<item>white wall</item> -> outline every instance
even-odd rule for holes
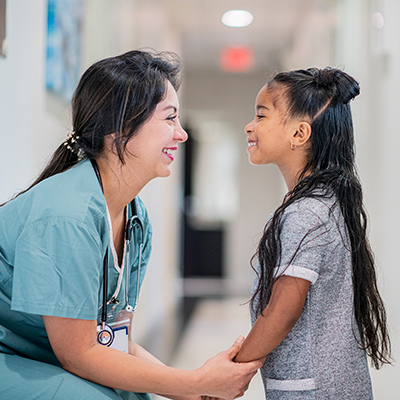
[[[400,294],[397,284],[400,280],[400,273],[397,250],[400,242],[400,215],[398,200],[400,194],[398,173],[400,166],[398,125],[400,77],[400,49],[398,44],[400,37],[400,3],[396,0],[377,1],[351,0],[339,0],[338,17],[339,26],[336,47],[336,62],[344,66],[346,70],[360,81],[361,94],[354,102],[353,108],[357,141],[357,151],[359,170],[364,190],[366,206],[370,216],[370,236],[378,267],[378,282],[384,302],[386,303],[393,347],[394,359],[399,359],[400,331]],[[393,364],[378,371],[372,370],[374,394],[377,400],[398,399],[399,393],[400,366]],[[380,30],[372,25],[372,16],[374,12],[381,12],[385,19],[385,25]]]
[[[0,136],[1,140],[0,151],[0,202],[4,202],[14,194],[26,188],[28,184],[42,168],[46,159],[55,147],[62,139],[67,132],[62,124],[62,116],[53,114],[48,111],[47,97],[45,90],[45,76],[44,72],[45,54],[45,43],[47,12],[44,1],[13,0],[7,2],[7,58],[0,58]]]

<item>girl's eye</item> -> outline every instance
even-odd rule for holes
[[[261,119],[265,117],[262,115],[256,115],[256,118],[259,119]]]

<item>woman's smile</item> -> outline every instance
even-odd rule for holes
[[[173,157],[174,152],[179,148],[175,147],[171,147],[167,148],[167,147],[165,148],[161,151],[173,161],[174,159],[174,155]]]

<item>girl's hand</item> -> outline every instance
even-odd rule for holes
[[[206,391],[203,396],[207,400],[207,396],[214,398],[220,398],[229,400],[242,396],[247,388],[252,377],[256,374],[258,369],[263,365],[262,361],[258,360],[247,363],[236,363],[232,361],[239,351],[244,340],[241,335],[232,346],[227,350],[218,354],[210,359],[200,368],[197,371],[199,375],[199,380]]]

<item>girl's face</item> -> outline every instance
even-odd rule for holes
[[[290,162],[291,156],[291,139],[296,128],[294,122],[285,121],[286,105],[282,95],[282,91],[278,88],[270,89],[263,87],[257,95],[255,107],[255,118],[244,128],[247,135],[249,161],[253,164],[268,164],[272,163],[276,165],[280,168],[285,167],[286,163]]]
[[[169,176],[171,172],[170,168],[171,164],[174,160],[174,152],[178,149],[177,142],[185,142],[188,136],[181,126],[179,119],[179,103],[176,91],[168,81],[168,89],[165,99],[158,104],[152,116],[142,127],[137,134],[128,142],[126,147],[127,155],[126,162],[130,164],[129,169],[143,180],[147,182],[156,177],[165,177]]]

